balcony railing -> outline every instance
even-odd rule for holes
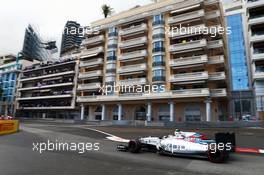
[[[215,40],[213,41],[209,41],[208,43],[208,47],[209,49],[223,47],[223,40]]]
[[[72,94],[67,94],[65,95],[58,95],[44,96],[29,97],[21,97],[16,100],[20,100],[18,101],[26,100],[33,100],[46,99],[50,99],[65,98],[72,97]]]
[[[120,48],[134,47],[146,44],[147,42],[147,37],[139,37],[141,38],[136,38],[124,41],[122,41],[119,45]]]
[[[144,64],[138,64],[134,65],[124,66],[119,68],[118,73],[126,73],[131,72],[144,71],[148,68],[147,67],[146,63],[142,63]]]
[[[184,21],[193,19],[203,17],[205,13],[204,14],[204,10],[199,10],[197,11],[192,12],[188,13],[187,13],[180,15],[174,16],[169,18],[168,21],[169,24],[178,23]]]
[[[259,0],[255,0],[253,1],[247,1],[247,8],[251,9],[252,8],[258,7],[263,5],[263,1]]]
[[[78,88],[76,89],[81,90],[89,90],[96,89],[100,88],[101,84],[102,83],[91,83],[87,84],[78,84]]]
[[[256,71],[253,76],[254,79],[264,79],[264,71]]]
[[[121,85],[133,85],[142,84],[146,84],[147,82],[146,78],[136,78],[132,79],[120,80],[119,83]]]
[[[95,59],[86,61],[81,61],[80,63],[80,67],[93,67],[103,64],[103,58],[99,58]]]
[[[179,98],[188,97],[194,97],[209,96],[210,94],[209,89],[207,88],[203,88],[201,89],[192,89],[176,90],[172,91],[173,95],[173,97]]]
[[[145,58],[147,55],[147,51],[145,50],[138,50],[140,51],[136,51],[122,54],[118,59],[121,60],[125,60],[137,58]]]
[[[82,79],[89,78],[98,77],[102,76],[102,71],[100,70],[95,70],[97,71],[93,71],[82,73],[79,74],[79,78]]]
[[[253,42],[264,41],[264,31],[257,31],[259,32],[255,32],[251,34],[250,41]]]
[[[205,0],[204,3],[206,5],[210,5],[214,4],[219,3],[219,0]]]
[[[37,86],[31,87],[19,88],[18,91],[26,91],[40,89],[51,88],[56,87],[60,87],[69,86],[75,84],[73,82],[69,82],[67,83],[60,83],[48,85],[46,85],[35,87]]]
[[[191,29],[189,30],[183,30],[181,31],[178,27],[178,30],[171,31],[169,34],[169,37],[177,37],[187,35],[192,35],[202,33],[203,29],[205,28],[205,24],[201,24],[199,25],[191,26],[187,26]]]
[[[227,96],[227,92],[225,88],[221,88],[223,89],[211,89],[210,91],[211,97],[226,97]]]
[[[219,56],[215,56],[209,57],[208,62],[208,64],[220,64],[225,62],[224,57],[223,55],[217,55]]]
[[[200,40],[199,40],[187,42],[176,44],[170,46],[170,50],[171,52],[175,52],[185,50],[187,50],[199,48],[206,47],[207,43],[208,42],[204,39]]]
[[[137,100],[156,99],[160,99],[179,98],[184,98],[199,97],[203,97],[210,96],[210,93],[208,88],[204,88],[202,89],[192,89],[178,90],[166,92],[158,93],[145,93],[147,94],[141,93],[132,93],[116,95],[105,95],[93,96],[89,96],[77,97],[77,102],[96,102],[111,101],[115,101],[120,100],[118,101],[127,100]]]
[[[94,56],[104,51],[102,46],[98,47],[90,49],[83,50],[81,56],[82,54],[81,58],[90,57],[90,56]]]
[[[209,73],[209,80],[225,80],[226,78],[225,72],[216,72],[212,73]]]
[[[119,34],[122,36],[131,34],[145,31],[147,30],[147,24],[143,23],[143,24],[135,26],[132,26],[128,28],[122,29],[119,31]]]
[[[220,11],[218,10],[210,12],[209,12],[205,14],[205,19],[212,19],[220,17]]]
[[[170,81],[173,82],[181,82],[190,81],[203,80],[207,80],[209,76],[208,77],[208,72],[206,71],[204,72],[197,72],[189,73],[175,74],[171,76]]]
[[[82,44],[85,45],[97,44],[97,43],[105,41],[104,40],[104,36],[102,35],[98,35],[100,36],[97,36],[85,39],[86,40],[83,40]]]
[[[55,77],[64,75],[73,74],[76,72],[74,71],[65,71],[67,72],[62,72],[51,74],[38,76],[36,77],[26,78],[20,79],[21,82],[28,81],[36,80],[41,79]]]
[[[184,66],[186,65],[199,64],[206,63],[208,59],[207,56],[208,55],[202,55],[200,56],[186,57],[175,59],[170,61],[170,65],[174,67]]]
[[[259,14],[261,15],[251,16],[249,18],[249,23],[248,21],[249,25],[259,24],[263,23],[264,18],[264,14]]]

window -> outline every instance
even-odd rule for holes
[[[161,55],[156,55],[158,56],[153,56],[153,62],[163,62],[163,56]]]
[[[154,42],[153,45],[154,50],[156,48],[162,48],[163,46],[163,41],[157,41],[159,42]]]
[[[164,23],[164,18],[162,14],[158,14],[160,15],[154,15],[153,18],[153,25],[165,24]]]
[[[161,69],[158,69],[153,71],[153,76],[156,77],[161,77],[165,76],[165,70]]]

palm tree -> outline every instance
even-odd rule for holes
[[[1,98],[3,93],[3,89],[1,87],[0,89],[0,98]]]
[[[113,13],[113,8],[112,8],[108,5],[104,4],[105,5],[102,5],[101,9],[102,7],[102,12],[105,18],[106,18]]]

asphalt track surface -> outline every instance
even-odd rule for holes
[[[145,153],[133,154],[125,152],[117,152],[116,147],[117,143],[106,139],[107,136],[113,135],[127,139],[136,138],[142,136],[161,136],[173,133],[173,129],[167,128],[148,128],[114,127],[100,127],[80,125],[62,124],[25,123],[21,125],[21,129],[19,133],[8,135],[0,136],[0,175],[45,175],[49,174],[53,175],[69,175],[73,174],[84,175],[103,175],[107,174],[124,175],[144,174],[159,175],[163,174],[172,175],[176,175],[180,174],[184,175],[197,174],[230,174],[234,175],[238,174],[263,175],[264,169],[264,155],[246,154],[232,154],[229,161],[223,164],[214,164],[205,159],[196,158],[176,157],[161,156],[154,153]],[[257,147],[264,148],[264,129],[251,128],[253,129],[234,129],[230,130],[224,129],[205,129],[198,131],[212,137],[215,132],[222,131],[231,131],[236,133],[238,146],[245,147]],[[47,140],[74,143],[99,143],[100,147],[99,151],[88,151],[82,154],[75,151],[45,151],[41,154],[35,150],[33,152],[33,143],[47,142]]]

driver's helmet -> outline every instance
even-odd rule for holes
[[[181,130],[179,129],[175,129],[174,135],[177,135],[181,133]]]

